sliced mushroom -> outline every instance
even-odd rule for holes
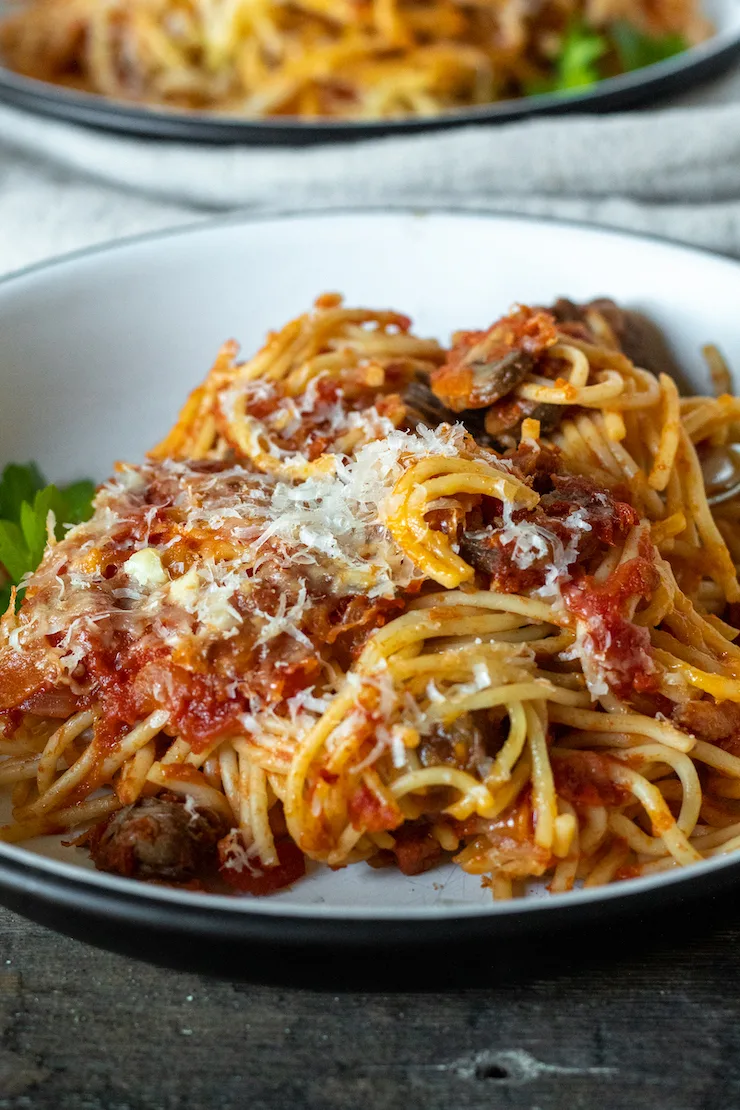
[[[442,423],[461,423],[479,444],[487,445],[489,441],[484,425],[484,414],[477,410],[465,410],[456,412],[444,405],[425,382],[417,380],[409,384],[403,395],[403,399],[406,406],[406,424],[414,429],[419,423],[431,428],[436,428]]]
[[[406,421],[413,426],[420,423],[430,427],[436,427],[442,423],[455,423],[458,418],[458,414],[443,404],[441,400],[435,395],[428,384],[420,380],[410,382],[403,395],[403,400],[406,407]]]
[[[485,331],[456,332],[446,363],[433,372],[430,379],[432,390],[446,406],[457,412],[488,407],[515,389],[535,366],[539,357],[557,342],[556,322],[550,313],[521,306],[509,315],[501,318]]]
[[[464,365],[468,366],[472,372],[473,378],[471,398],[475,403],[466,407],[477,408],[491,405],[512,391],[534,367],[535,359],[526,352],[517,350],[511,351],[502,357],[491,361],[486,361],[485,341],[472,350]]]
[[[508,394],[521,382],[532,369],[535,363],[534,357],[527,352],[516,349],[507,351],[502,357],[487,358],[491,345],[500,348],[500,340],[496,337],[486,336],[470,350],[464,358],[455,364],[442,367],[432,375],[432,387],[436,395],[454,412],[487,407]]]

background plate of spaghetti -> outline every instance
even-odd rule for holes
[[[220,142],[307,143],[478,122],[504,121],[539,114],[623,109],[650,101],[722,72],[740,51],[740,10],[734,0],[684,0],[656,3],[643,0],[545,0],[529,4],[505,0],[490,5],[444,0],[374,0],[362,3],[328,0],[295,3],[175,3],[171,0],[1,0],[5,18],[0,24],[0,97],[27,109],[99,127],[150,136]]]
[[[294,941],[413,941],[465,934],[502,935],[707,890],[740,877],[740,647],[738,403],[727,367],[740,363],[740,267],[734,262],[665,243],[554,223],[471,215],[370,213],[213,224],[73,256],[0,282],[1,463],[35,463],[66,490],[64,502],[33,491],[39,480],[11,467],[0,486],[0,557],[25,596],[9,606],[0,630],[0,899],[52,924],[120,945],[138,934]],[[89,520],[79,497],[85,475],[102,482]]]

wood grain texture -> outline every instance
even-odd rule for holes
[[[305,967],[294,956],[272,971],[301,988],[222,981],[156,968],[61,937],[0,910],[0,1110],[340,1110],[733,1110],[740,1105],[740,914],[727,899],[720,906],[677,908],[659,922],[605,923],[598,936],[562,935],[523,952],[493,953],[480,948],[390,959],[363,952],[339,961],[330,953]]]

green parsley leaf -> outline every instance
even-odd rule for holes
[[[58,520],[58,524],[77,524],[89,519],[91,512],[91,505],[95,492],[95,484],[88,480],[82,480],[65,487],[63,493],[66,504],[62,519]]]
[[[20,515],[20,524],[29,554],[30,562],[33,570],[39,565],[47,542],[47,521],[49,512],[54,512],[56,521],[56,515],[63,506],[59,492],[53,485],[46,487],[37,493],[32,505],[25,501],[21,504]]]
[[[47,524],[50,512],[54,514],[54,528],[57,539],[62,539],[67,527],[89,519],[95,488],[91,481],[78,481],[60,489],[53,485],[45,485],[43,477],[34,462],[26,465],[8,464],[0,477],[0,615],[4,612],[9,602],[11,584],[19,585],[25,575],[35,570],[41,561],[47,542]]]
[[[661,36],[652,36],[644,33],[626,21],[619,21],[610,28],[610,35],[622,67],[626,71],[633,71],[662,61],[688,49],[689,43],[679,34],[668,34]]]
[[[596,63],[608,52],[609,43],[606,37],[591,30],[581,21],[576,20],[571,22],[563,38],[560,52],[554,62],[554,74],[550,77],[538,79],[529,83],[525,91],[530,95],[551,92],[577,90],[594,84],[600,80],[602,75]]]
[[[23,576],[31,567],[31,558],[29,549],[20,526],[14,522],[0,519],[0,562],[5,568],[13,583],[18,583]]]
[[[605,37],[588,30],[582,25],[572,24],[565,37],[561,54],[557,63],[559,87],[563,89],[573,89],[595,84],[600,78],[600,72],[595,63],[605,54],[608,48],[608,42]]]
[[[6,466],[0,479],[0,519],[13,520],[19,520],[20,506],[23,501],[32,502],[37,491],[43,488],[45,481],[35,463],[29,463],[25,465],[11,464]]]

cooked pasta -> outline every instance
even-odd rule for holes
[[[6,19],[0,31],[0,45],[7,65],[25,75],[127,101],[256,117],[287,116],[363,119],[434,115],[444,111],[537,92],[568,90],[665,58],[705,38],[710,31],[695,0],[493,0],[292,0],[61,0],[28,0]]]
[[[11,796],[12,820],[0,834],[11,842],[69,829],[99,867],[129,876],[265,894],[298,880],[309,860],[336,868],[362,861],[415,874],[450,858],[505,899],[543,876],[554,893],[692,864],[740,847],[740,476],[733,463],[740,432],[740,401],[730,395],[683,398],[641,341],[638,319],[608,301],[516,309],[484,330],[456,333],[448,349],[412,334],[408,318],[395,312],[351,309],[327,294],[244,363],[228,343],[168,434],[141,465],[122,464],[98,492],[92,518],[50,543],[17,608],[12,602],[0,626],[0,782]],[[713,348],[711,378],[724,390],[730,374]]]

